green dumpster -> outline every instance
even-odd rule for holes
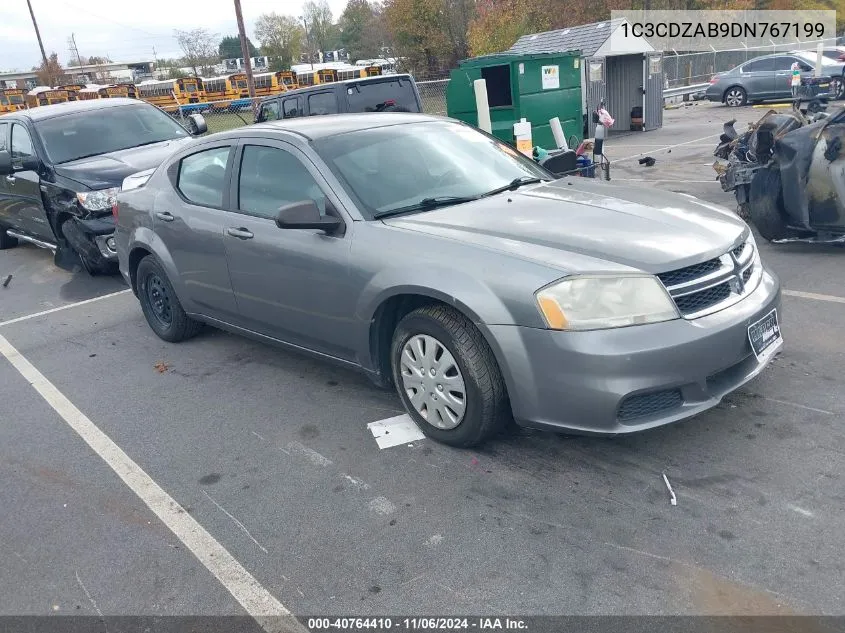
[[[559,117],[569,146],[582,140],[583,122],[581,83],[581,51],[569,51],[560,53],[522,55],[505,53],[477,57],[460,62],[459,67],[452,70],[446,94],[448,116],[477,126],[478,120],[473,81],[485,78],[487,89],[493,136],[513,144],[513,124],[525,117],[532,125],[532,139],[535,146],[554,148],[555,143],[549,123],[550,118]]]

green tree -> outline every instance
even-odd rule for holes
[[[374,23],[379,19],[368,0],[349,0],[338,21],[341,45],[349,54],[352,60],[378,57],[381,43],[380,38],[373,38],[375,28]]]
[[[298,58],[302,48],[304,33],[302,26],[293,17],[269,12],[258,17],[255,24],[255,33],[264,54],[271,58],[271,70],[281,70],[289,68],[293,61]]]
[[[545,31],[552,27],[551,21],[545,11],[542,0],[485,0],[478,5],[478,15],[468,28],[468,40],[470,53],[475,56],[504,51],[509,48],[523,35]]]
[[[218,54],[221,60],[228,59],[242,58],[242,51],[239,36],[227,36],[222,38],[218,46]],[[247,42],[250,57],[257,57],[258,51],[248,37]]]
[[[397,54],[405,59],[409,71],[421,74],[432,75],[442,73],[449,65],[449,61],[454,55],[448,34],[447,15],[444,0],[388,0],[385,5],[385,17]]]

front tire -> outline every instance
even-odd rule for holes
[[[400,321],[394,333],[391,349],[391,365],[394,383],[405,408],[424,434],[440,442],[457,447],[468,447],[478,444],[501,430],[511,416],[506,389],[497,363],[489,346],[479,330],[462,314],[447,306],[435,305],[413,310]]]
[[[188,317],[181,305],[163,268],[153,256],[149,255],[142,259],[137,268],[136,281],[139,301],[146,320],[153,331],[162,339],[169,342],[180,342],[196,336],[202,328],[203,324]]]
[[[728,107],[738,107],[746,105],[747,101],[747,93],[742,87],[734,86],[725,91],[725,102]]]
[[[781,210],[782,200],[781,179],[779,170],[765,168],[758,171],[754,174],[750,186],[748,207],[751,221],[755,225],[762,237],[769,241],[781,239],[788,237],[789,232]]]

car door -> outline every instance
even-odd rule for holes
[[[350,292],[348,261],[353,223],[338,210],[341,206],[311,161],[299,150],[282,141],[244,140],[238,152],[232,185],[231,208],[227,215],[224,240],[232,283],[243,327],[302,347],[348,360],[353,360],[351,332],[357,296]],[[330,235],[316,229],[295,230],[278,228],[275,221],[279,207],[307,199],[315,200],[322,213],[337,215],[345,221],[345,231]]]
[[[5,176],[8,199],[8,221],[11,226],[23,232],[51,243],[55,242],[55,237],[46,215],[41,197],[40,176],[38,171],[21,168],[23,160],[37,156],[29,131],[21,122],[11,122],[9,145],[14,173]]]
[[[162,243],[175,268],[179,283],[186,296],[182,297],[186,310],[226,321],[235,321],[238,315],[227,267],[223,237],[224,210],[228,197],[228,183],[231,174],[235,143],[223,141],[193,147],[189,153],[180,157],[167,167],[167,174],[173,189],[165,195],[160,195],[155,202],[153,222],[154,233]]]
[[[741,85],[745,89],[748,100],[755,100],[771,98],[774,90],[774,75],[772,58],[767,57],[753,60],[747,63],[741,67]]]
[[[790,98],[792,95],[792,89],[791,80],[793,63],[798,62],[801,67],[801,72],[802,76],[807,76],[807,69],[812,70],[805,62],[795,57],[789,56],[778,56],[773,59],[774,76],[773,97],[780,98]]]

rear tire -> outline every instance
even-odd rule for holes
[[[145,317],[152,330],[162,339],[169,342],[180,342],[196,336],[203,327],[202,323],[188,317],[181,305],[163,268],[151,254],[142,259],[138,266],[136,276],[137,294]]]
[[[433,305],[412,311],[399,322],[394,333],[390,356],[393,379],[405,408],[424,434],[442,443],[458,447],[471,447],[501,431],[511,416],[505,384],[493,353],[480,331],[461,313],[447,306]],[[426,353],[419,353],[417,345],[421,345]]]
[[[770,241],[788,237],[790,233],[781,210],[782,202],[781,179],[779,171],[766,168],[758,171],[752,179],[750,186],[748,207],[751,221],[756,226],[762,237]]]
[[[11,237],[6,232],[6,228],[0,226],[0,250],[8,249],[17,246],[18,242],[17,238]]]
[[[739,107],[747,104],[747,93],[741,86],[733,86],[726,90],[724,101],[728,107]]]

